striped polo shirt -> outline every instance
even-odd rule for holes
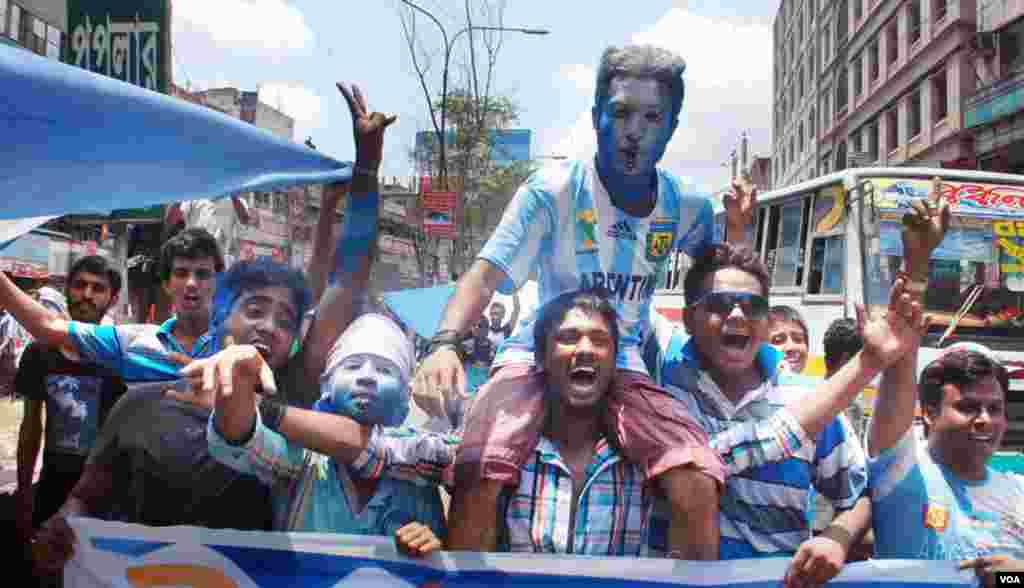
[[[198,338],[190,351],[183,349],[172,334],[177,318],[172,317],[159,326],[151,324],[100,325],[69,320],[69,334],[83,360],[99,364],[117,372],[127,382],[169,381],[179,379],[181,366],[168,357],[169,352],[177,352],[193,358],[203,358],[213,354],[213,338],[207,333]]]
[[[707,373],[701,369],[693,341],[678,330],[668,342],[658,367],[660,379],[670,393],[685,403],[689,412],[707,431],[712,447],[718,450],[726,463],[728,475],[720,506],[721,539],[720,558],[729,559],[792,555],[811,534],[806,511],[812,487],[830,500],[838,511],[850,509],[867,490],[867,467],[865,455],[849,423],[842,415],[832,420],[816,438],[810,439],[786,407],[790,402],[815,391],[804,386],[788,383],[777,369],[782,355],[769,345],[761,345],[756,361],[764,378],[761,385],[735,404],[726,397]],[[651,526],[652,551],[659,547],[662,523],[656,514]]]

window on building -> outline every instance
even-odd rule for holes
[[[14,3],[9,4],[9,16],[7,33],[10,38],[16,41],[18,40],[21,27],[21,7]]]
[[[886,28],[886,40],[887,64],[891,65],[897,62],[899,55],[898,28],[897,19],[894,18]]]
[[[836,120],[842,118],[846,113],[848,94],[848,76],[846,68],[840,68],[838,73],[835,91],[835,100]]]
[[[831,153],[826,151],[826,154],[822,157],[820,167],[821,165],[821,175],[827,174],[831,172]]]
[[[6,35],[7,29],[8,7],[8,0],[0,0],[0,36]]]
[[[255,192],[255,206],[261,208],[265,209],[269,209],[272,207],[271,198],[271,194],[267,192]]]
[[[842,187],[829,187],[818,191],[814,199],[812,219],[809,226],[811,249],[807,285],[807,294],[832,295],[839,295],[843,293],[845,244],[841,211],[837,214],[836,207],[842,204],[836,196]]]
[[[939,73],[931,78],[931,88],[932,122],[933,124],[945,119],[948,113],[948,87],[947,76],[945,68]]]
[[[910,0],[907,5],[907,32],[908,46],[912,45],[920,39],[922,31],[921,7],[920,0]]]
[[[852,2],[853,16],[854,22],[858,21],[862,18],[863,14],[863,0],[851,0]]]
[[[273,193],[273,212],[276,214],[285,215],[288,213],[287,200],[287,195],[283,193]]]
[[[61,44],[62,34],[60,30],[52,26],[48,26],[46,38],[47,45],[46,52],[46,56],[59,62],[61,53]]]
[[[47,26],[45,22],[37,17],[32,16],[32,29],[31,42],[28,46],[36,53],[45,56],[47,53],[46,41],[47,33]]]
[[[838,0],[836,3],[835,16],[836,14],[836,25],[835,32],[836,40],[835,45],[837,49],[844,43],[847,37],[849,28],[848,21],[848,8],[846,0]]]
[[[851,64],[851,75],[853,78],[853,94],[854,98],[860,97],[863,92],[862,55],[857,55]]]
[[[948,12],[948,0],[932,0],[933,14],[933,21],[938,22],[945,18]]]
[[[921,111],[921,91],[916,89],[909,97],[907,101],[908,116],[907,117],[907,130],[908,140],[912,140],[920,134],[922,122]]]
[[[831,34],[827,24],[821,35],[821,55],[822,69],[826,66],[829,60]]]
[[[821,128],[823,132],[830,128],[831,114],[831,106],[832,88],[827,88],[822,92],[821,119]]]
[[[862,151],[861,147],[862,143],[862,133],[860,129],[849,136],[848,143],[851,152],[855,154]]]
[[[872,83],[877,80],[880,74],[879,53],[879,42],[876,40],[871,43],[867,51],[868,57],[868,71],[869,79]]]
[[[798,140],[798,146],[797,153],[803,153],[804,149],[804,138],[805,140],[804,131],[804,126],[802,122],[798,126],[798,130],[797,134]]]
[[[869,159],[873,162],[880,160],[879,129],[879,122],[876,120],[868,124],[867,129],[867,152]]]
[[[894,107],[885,113],[886,121],[886,149],[889,151],[893,151],[899,147],[898,123],[898,107]]]

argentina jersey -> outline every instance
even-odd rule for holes
[[[650,307],[655,290],[662,287],[671,251],[681,250],[693,257],[714,240],[713,211],[709,198],[683,188],[679,180],[663,170],[658,169],[658,198],[653,212],[645,218],[634,217],[614,207],[591,162],[569,162],[547,167],[534,174],[512,199],[496,229],[478,257],[498,266],[512,282],[501,289],[520,288],[535,271],[537,277],[539,306],[566,291],[596,286],[606,288],[618,313],[620,338],[617,368],[646,373],[639,348],[648,332]],[[534,363],[533,336],[536,311],[521,319],[519,331],[502,344],[493,363],[495,367],[516,363]]]

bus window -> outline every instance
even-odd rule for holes
[[[842,295],[844,286],[845,248],[844,226],[842,223],[844,211],[844,200],[841,196],[843,192],[842,186],[830,186],[819,191],[815,196],[812,219],[809,227],[811,244],[810,265],[808,273],[807,293],[813,295]]]
[[[799,285],[798,276],[801,266],[800,254],[805,244],[805,234],[801,234],[802,220],[804,203],[802,199],[773,207],[775,213],[772,220],[778,219],[777,227],[773,230],[769,229],[769,235],[776,232],[777,240],[768,242],[768,257],[771,274],[771,287],[776,288],[794,287]]]
[[[1001,252],[993,231],[992,222],[980,219],[956,217],[943,241],[933,253],[929,265],[929,281],[925,299],[926,310],[932,318],[933,329],[938,333],[943,332],[959,312],[966,310],[956,329],[957,338],[968,340],[973,337],[1024,337],[1024,317],[1020,314],[1024,302],[1024,293],[1015,290],[1016,274],[1002,271],[1008,264],[1000,264]],[[881,223],[882,254],[892,270],[899,269],[902,252],[899,221],[886,220]],[[971,298],[972,302],[965,310],[965,305]]]

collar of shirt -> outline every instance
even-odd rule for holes
[[[762,377],[761,385],[747,393],[739,403],[734,403],[727,398],[703,367],[693,337],[685,341],[677,334],[671,340],[666,350],[662,368],[667,375],[666,381],[681,388],[693,391],[699,391],[707,398],[713,401],[723,416],[730,418],[747,405],[768,395],[777,388],[778,379],[782,373],[779,369],[782,353],[770,345],[762,343],[759,348],[755,359]]]
[[[595,445],[593,458],[585,470],[585,485],[589,485],[591,480],[606,467],[614,464],[621,460],[621,456],[608,441],[605,437],[601,437]],[[541,462],[547,465],[562,469],[567,475],[572,472],[564,462],[557,446],[553,441],[546,437],[542,436],[535,450]]]
[[[205,333],[196,339],[191,350],[184,350],[173,335],[173,330],[176,324],[177,320],[176,316],[172,316],[159,326],[156,336],[167,349],[186,354],[193,358],[200,358],[210,354],[212,338],[209,332]]]

